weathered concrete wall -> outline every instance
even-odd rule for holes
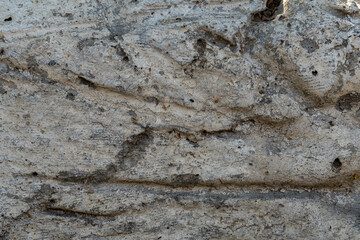
[[[360,2],[356,0],[223,0],[172,0],[164,1],[142,0],[34,0],[30,1],[0,0],[0,181],[0,238],[7,239],[360,239],[360,190],[358,186],[360,171]]]

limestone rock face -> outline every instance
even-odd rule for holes
[[[1,0],[0,31],[0,239],[360,239],[360,151],[360,2],[356,0],[171,0],[164,1],[146,0],[30,0]]]

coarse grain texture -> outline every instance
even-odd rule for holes
[[[62,0],[1,0],[0,33],[0,239],[245,239],[360,239],[360,127],[360,2],[356,0],[174,0],[162,1],[148,0],[78,1]]]

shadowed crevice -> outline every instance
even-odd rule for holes
[[[253,15],[253,21],[257,22],[266,21],[270,21],[274,19],[280,13],[278,12],[282,12],[282,0],[267,0],[266,5],[266,9],[255,13]]]

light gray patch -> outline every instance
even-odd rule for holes
[[[7,65],[3,63],[0,62],[0,72],[3,73],[8,73],[9,71],[9,69]]]
[[[355,154],[358,152],[358,148],[352,144],[348,144],[346,148],[348,150],[352,153]]]
[[[266,145],[266,147],[267,155],[271,156],[272,155],[279,155],[277,154],[281,153],[281,149],[275,144],[271,142],[268,142]]]
[[[358,118],[360,118],[360,108],[356,111],[355,116]]]

